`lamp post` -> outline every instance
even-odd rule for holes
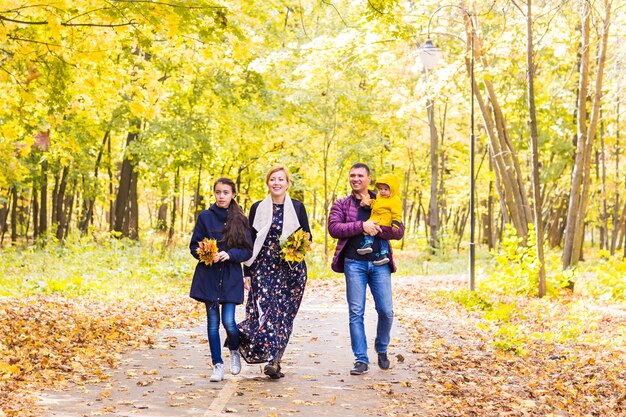
[[[475,218],[475,157],[474,110],[474,64],[475,60],[474,53],[474,35],[475,29],[471,14],[463,7],[456,5],[443,5],[436,9],[430,16],[428,23],[427,39],[419,51],[420,59],[425,69],[429,70],[434,68],[438,63],[442,57],[442,50],[434,45],[430,38],[430,26],[434,15],[444,8],[451,7],[457,8],[467,15],[472,26],[472,31],[470,39],[470,97],[471,104],[470,107],[470,198],[469,202],[470,220],[469,264],[469,281],[468,283],[470,291],[475,289],[475,227],[476,223]]]

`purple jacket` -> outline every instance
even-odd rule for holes
[[[342,253],[345,246],[349,238],[363,233],[363,222],[358,220],[358,206],[352,193],[351,195],[335,201],[330,211],[328,222],[328,230],[330,235],[338,240],[331,266],[332,270],[339,273],[344,273],[344,257]],[[402,238],[406,227],[401,223],[400,227],[391,227],[381,226],[382,231],[377,236],[386,240],[398,240]],[[393,259],[393,255],[391,245],[389,245],[390,271],[395,272],[397,268]],[[377,196],[371,191],[369,191],[371,198],[375,198]]]

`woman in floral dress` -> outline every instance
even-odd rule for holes
[[[285,239],[300,228],[310,233],[306,210],[302,202],[291,199],[287,193],[290,183],[289,173],[285,167],[280,166],[270,169],[265,179],[270,193],[264,200],[254,203],[251,208],[249,217],[254,245],[252,257],[245,263],[244,274],[246,278],[244,284],[249,290],[246,308],[246,319],[238,325],[240,333],[240,352],[247,363],[267,363],[263,372],[274,380],[284,376],[281,371],[280,362],[288,343],[293,327],[293,322],[299,309],[307,279],[307,269],[304,260],[297,264],[285,262],[280,255],[280,238]]]

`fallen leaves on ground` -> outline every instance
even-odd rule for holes
[[[153,344],[153,335],[156,330],[166,327],[176,326],[196,321],[203,313],[196,303],[183,296],[170,296],[133,300],[101,301],[90,299],[69,299],[58,296],[0,299],[0,408],[8,417],[33,415],[28,407],[33,401],[30,393],[43,388],[59,387],[70,383],[80,385],[108,378],[107,371],[116,365],[117,359],[121,353],[140,346]]]
[[[508,298],[506,302],[515,304],[518,318],[513,320],[525,337],[522,354],[494,348],[494,343],[501,322],[486,319],[478,312],[469,311],[461,305],[433,292],[433,286],[410,285],[395,289],[394,296],[399,317],[410,334],[421,372],[420,378],[430,387],[428,406],[436,416],[621,416],[626,415],[626,378],[624,340],[626,333],[626,316],[622,307],[597,309],[597,300],[581,299],[574,295],[564,295],[558,299]],[[569,330],[576,332],[574,337],[556,337]]]

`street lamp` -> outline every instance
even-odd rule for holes
[[[441,49],[433,45],[431,39],[426,39],[424,45],[419,49],[419,53],[420,59],[423,65],[426,70],[430,70],[434,69],[442,58],[443,53]]]
[[[474,35],[475,29],[471,14],[463,7],[456,5],[443,5],[436,9],[430,16],[428,23],[427,39],[419,51],[420,59],[425,69],[429,70],[434,68],[438,63],[442,57],[442,50],[434,45],[430,38],[430,26],[434,15],[444,8],[451,7],[457,8],[467,15],[472,26],[472,31],[470,39],[470,51],[471,55],[470,60],[470,94],[471,98],[470,115],[470,199],[469,203],[470,217],[469,267],[469,290],[475,290],[475,185],[475,145],[474,122],[474,64],[475,60],[474,53]]]

